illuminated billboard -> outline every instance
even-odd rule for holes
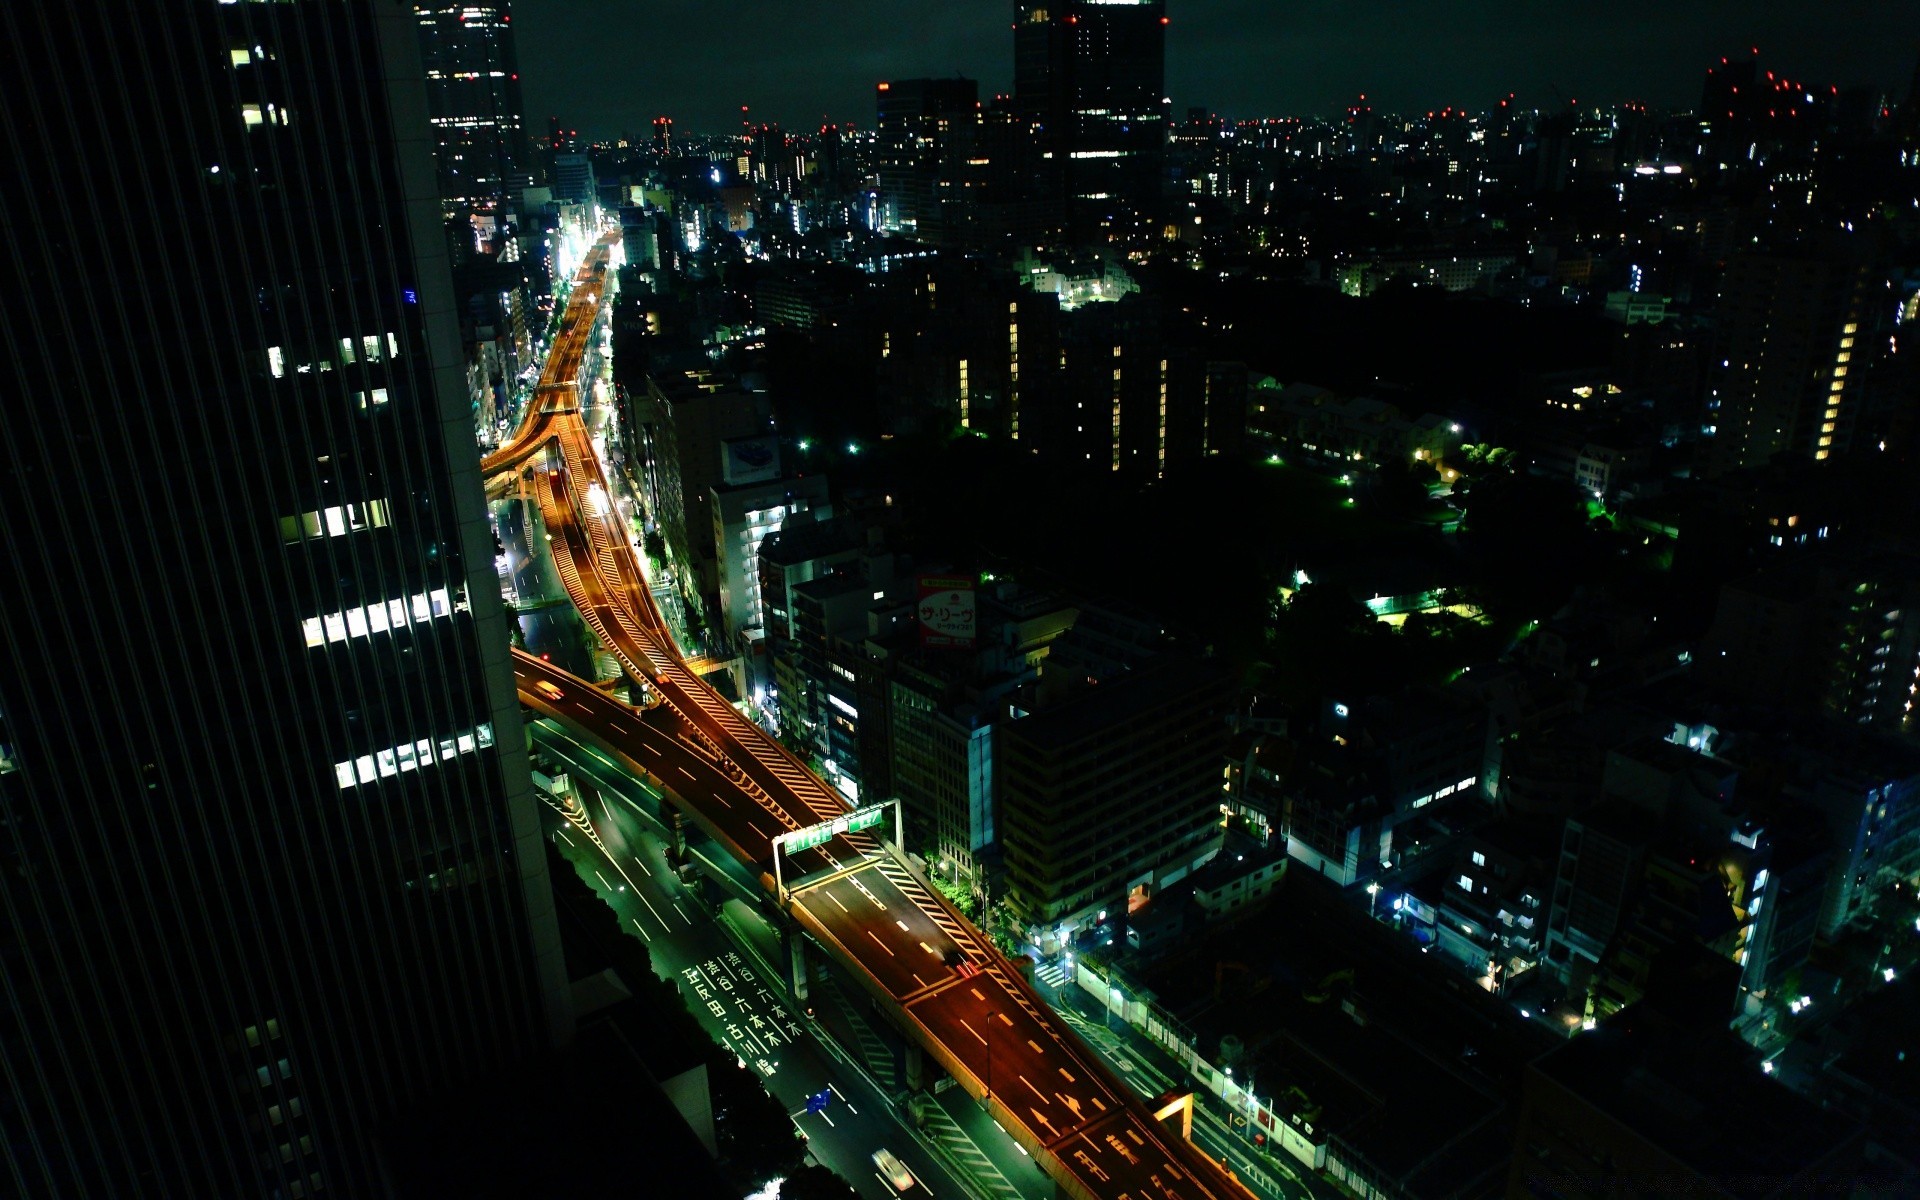
[[[777,437],[771,433],[725,440],[723,444],[724,451],[722,467],[723,481],[726,485],[733,486],[772,480],[780,476],[781,468]]]
[[[918,613],[922,647],[973,647],[976,636],[976,602],[973,579],[966,577],[940,576],[920,576],[919,581]]]

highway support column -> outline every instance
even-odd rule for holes
[[[809,970],[805,948],[805,937],[799,926],[789,918],[780,922],[787,958],[789,992],[794,1002],[804,1010],[809,1010]]]
[[[913,1095],[922,1092],[925,1087],[925,1053],[921,1045],[916,1041],[908,1039],[905,1045],[904,1063],[905,1067],[905,1081],[908,1092]]]

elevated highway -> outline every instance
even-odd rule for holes
[[[898,1024],[1037,1158],[1066,1194],[1085,1200],[1238,1200],[1251,1194],[1134,1095],[1051,1013],[1019,974],[892,845],[862,834],[843,834],[814,849],[782,858],[793,887],[777,890],[771,864],[775,837],[849,811],[842,798],[690,671],[671,640],[617,513],[578,410],[580,357],[603,298],[599,269],[618,234],[598,242],[576,283],[542,390],[517,435],[485,461],[487,471],[526,489],[542,510],[559,576],[575,606],[629,676],[661,697],[659,705],[642,711],[532,655],[514,653],[519,695],[528,707],[590,740],[625,769],[655,781],[676,806],[754,873],[795,923],[848,968],[890,1011]]]

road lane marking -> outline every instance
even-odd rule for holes
[[[1077,1082],[1076,1078],[1063,1067],[1058,1069],[1061,1076],[1070,1084]]]
[[[896,919],[896,924],[901,930],[910,932],[909,927],[905,920]],[[925,942],[921,944],[925,947]]]
[[[675,769],[690,780],[695,778],[692,773],[683,766],[676,766]]]
[[[929,986],[924,979],[915,972],[910,972],[910,973],[917,983],[923,988]]]
[[[984,1002],[988,998],[977,988],[971,988],[970,991],[975,998]]]
[[[671,902],[677,913],[685,919],[690,928],[693,924],[691,918],[682,910],[676,901]]]
[[[577,846],[565,833],[564,829],[560,829],[556,828],[555,833],[564,840],[571,846]]]
[[[635,892],[647,907],[660,922],[664,931],[670,933],[670,928],[651,903],[643,893]]]
[[[642,924],[635,918],[633,922],[636,928],[640,933],[644,941],[650,942],[651,937]]]
[[[857,1107],[856,1109],[844,1094],[839,1092],[836,1086],[829,1081],[829,1090],[844,1103],[850,1112],[858,1115]]]
[[[896,956],[894,951],[878,938],[878,936],[871,930],[867,930],[869,936],[879,945],[888,952],[890,956]]]
[[[1039,1091],[1024,1075],[1017,1073],[1017,1078],[1035,1095],[1045,1104],[1052,1104],[1052,1099]]]
[[[651,870],[640,856],[635,856],[635,861],[648,876],[652,875]]]
[[[850,909],[831,891],[825,893],[841,908],[843,912],[850,914]]]
[[[965,1019],[961,1019],[960,1024],[979,1041],[984,1045],[988,1045],[987,1040],[976,1031]]]
[[[931,955],[938,957],[938,951],[928,943],[923,941],[919,943],[920,947]],[[907,928],[904,922],[897,922],[903,930]]]

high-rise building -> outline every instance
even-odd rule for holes
[[[1221,762],[1231,732],[1225,720],[1233,698],[1232,680],[1217,663],[1168,655],[999,727],[994,748],[1001,803],[999,833],[1004,850],[1009,904],[1017,920],[1047,949],[1053,939],[1096,921],[1098,911],[1137,907],[1217,852],[1220,838]]]
[[[733,378],[717,373],[688,371],[677,378],[665,376],[647,379],[647,400],[636,413],[651,451],[648,469],[652,511],[677,571],[685,599],[702,614],[719,620],[721,582],[711,498],[715,486],[725,483],[744,449],[774,435],[771,401],[766,392],[746,391]],[[771,440],[757,443],[772,458]],[[732,482],[746,482],[746,477],[735,474]]]
[[[84,2],[0,8],[0,31],[15,56],[1,107],[10,211],[0,294],[34,297],[5,323],[15,396],[0,471],[9,562],[0,597],[10,628],[0,643],[0,1140],[0,1193],[68,1197],[385,1196],[376,1144],[396,1113],[568,1036],[571,1020],[466,402],[414,12],[404,4],[338,0],[134,7]],[[26,181],[63,175],[83,181],[57,195]]]
[[[1014,109],[1031,132],[1042,160],[1040,173],[1053,193],[1085,227],[1109,224],[1125,213],[1152,215],[1161,207],[1162,180],[1165,175],[1169,106],[1165,91],[1165,0],[1016,0]]]
[[[942,79],[912,79],[881,82],[875,86],[880,188],[898,226],[911,231],[932,225],[943,202],[959,201],[963,174],[979,120],[978,84],[974,80],[959,77]]]
[[[504,199],[515,199],[534,181],[535,157],[525,127],[510,3],[433,0],[415,0],[427,89],[427,107],[433,128],[443,210],[448,218],[461,219],[473,209],[492,207]]]
[[[1838,248],[1779,253],[1757,250],[1736,254],[1728,263],[1721,294],[1720,344],[1708,402],[1707,422],[1713,433],[1710,468],[1712,474],[1765,464],[1778,454],[1819,461],[1844,455],[1853,447],[1862,387],[1855,361],[1856,347],[1862,360],[1874,322],[1868,304],[1869,273]]]
[[[592,205],[597,201],[598,184],[591,156],[583,152],[561,152],[554,156],[551,180],[554,198],[560,202],[585,205]]]

